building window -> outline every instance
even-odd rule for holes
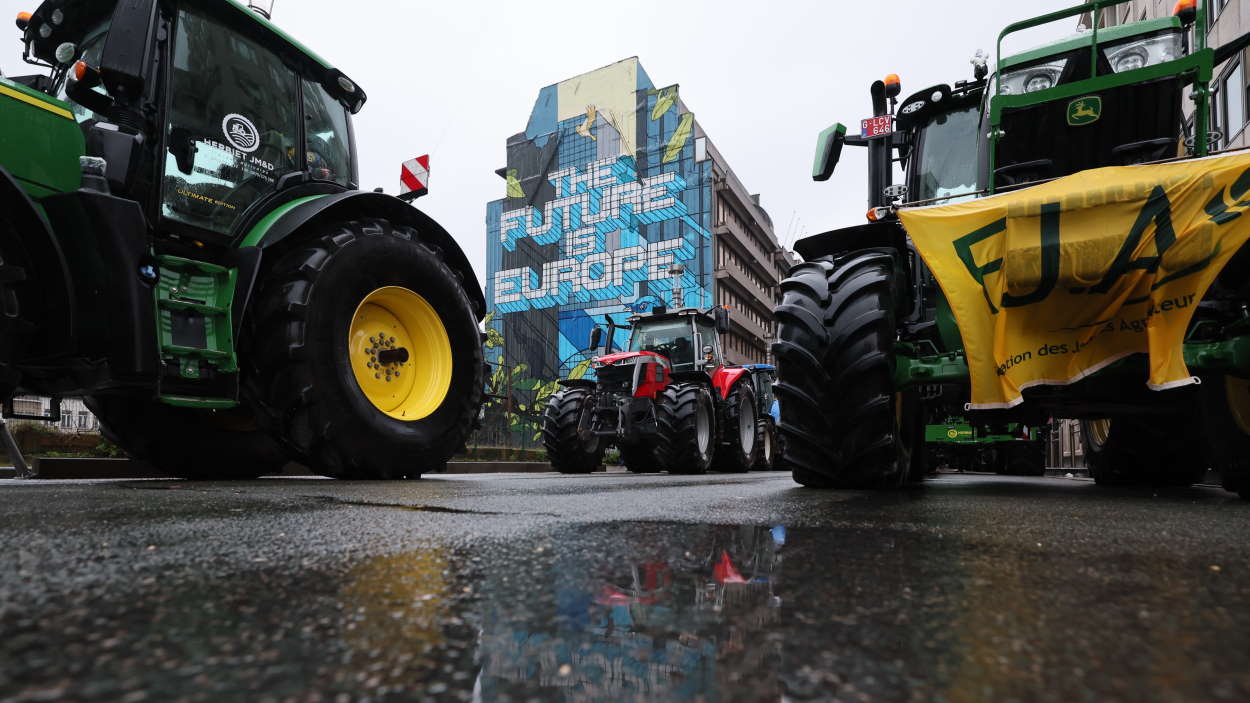
[[[1211,0],[1208,4],[1208,28],[1212,28],[1220,15],[1223,9],[1227,4],[1229,0]]]
[[[1242,64],[1238,59],[1231,68],[1227,70],[1220,82],[1219,109],[1219,120],[1224,130],[1224,137],[1223,144],[1226,148],[1242,131],[1246,122],[1246,91]]]
[[[37,399],[29,398],[15,398],[13,401],[13,408],[15,413],[20,415],[35,416],[43,415],[42,406],[41,402]]]

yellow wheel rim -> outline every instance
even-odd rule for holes
[[[354,376],[363,394],[378,410],[395,419],[407,421],[420,420],[432,414],[441,406],[449,391],[453,367],[450,342],[446,328],[434,308],[420,295],[405,288],[392,286],[377,289],[364,298],[355,311],[349,327],[348,352]]]
[[[1227,403],[1231,414],[1238,427],[1245,433],[1250,435],[1250,381],[1243,379],[1225,376],[1225,387]]]
[[[1109,436],[1111,425],[1111,420],[1106,418],[1089,421],[1087,424],[1093,442],[1100,447],[1105,444]]]

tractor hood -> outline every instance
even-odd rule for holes
[[[660,363],[666,366],[670,365],[669,359],[653,352],[643,351],[626,351],[597,357],[592,361],[596,368],[608,366],[621,366],[642,363]]]

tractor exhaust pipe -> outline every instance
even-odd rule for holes
[[[892,181],[892,144],[893,136],[872,139],[869,144],[869,207],[882,207],[889,204],[889,198],[883,193]],[[887,104],[887,84],[883,81],[876,81],[871,85],[870,90],[873,106],[874,118],[889,114]]]

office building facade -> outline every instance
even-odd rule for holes
[[[589,331],[611,315],[618,323],[656,308],[730,306],[732,329],[722,342],[729,363],[767,363],[773,330],[771,311],[779,297],[778,284],[793,260],[780,247],[768,214],[733,171],[682,100],[678,86],[656,87],[634,57],[541,89],[525,131],[507,139],[507,165],[498,171],[505,197],[487,204],[487,297],[490,313],[486,361],[533,386],[557,378],[587,373]],[[615,349],[625,346],[629,332],[621,330],[612,342]]]

